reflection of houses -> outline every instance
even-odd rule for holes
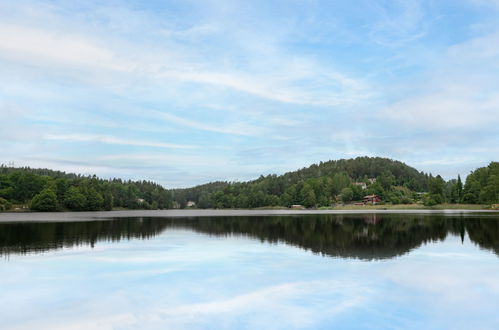
[[[374,195],[368,195],[363,198],[363,202],[366,204],[376,204],[380,202],[381,202],[381,198],[377,195],[373,194]]]
[[[374,214],[366,216],[364,218],[365,223],[370,224],[376,224],[381,221],[381,218],[376,215],[377,214]]]

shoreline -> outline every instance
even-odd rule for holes
[[[455,209],[388,209],[384,210],[380,209],[352,210],[292,210],[288,209],[270,210],[238,209],[201,209],[184,210],[174,209],[172,210],[131,210],[109,211],[69,212],[4,212],[0,213],[0,223],[27,222],[74,222],[95,221],[112,220],[118,218],[141,217],[163,217],[167,218],[190,217],[261,216],[323,215],[360,214],[447,214],[451,215],[476,213],[481,214],[495,214],[499,216],[499,210]]]

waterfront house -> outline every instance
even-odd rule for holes
[[[364,196],[363,201],[366,204],[376,204],[380,202],[381,202],[381,200],[380,196],[373,194],[371,195]]]

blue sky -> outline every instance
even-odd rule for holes
[[[441,1],[228,1],[18,1],[0,1],[0,162],[21,166],[44,167],[101,176],[154,180],[168,187],[183,187],[215,180],[245,180],[271,173],[281,173],[326,160],[366,155],[395,158],[421,170],[441,174],[448,179],[499,159],[499,1],[471,0]]]

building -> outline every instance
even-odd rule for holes
[[[370,195],[364,196],[363,200],[364,204],[376,204],[380,202],[381,202],[381,198],[377,195],[373,194],[374,195]]]
[[[196,205],[197,204],[193,201],[187,201],[186,207],[195,207]]]
[[[359,186],[364,190],[367,189],[367,184],[364,182],[355,182],[354,185]]]

